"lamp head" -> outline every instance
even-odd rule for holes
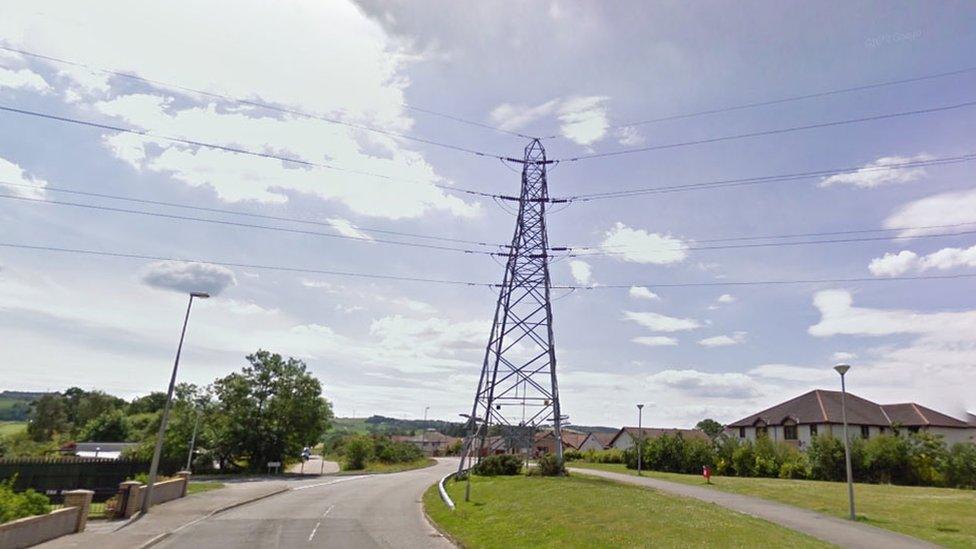
[[[834,370],[838,372],[841,376],[843,376],[848,372],[851,367],[850,365],[846,364],[839,364],[834,367]]]
[[[201,292],[191,292],[190,295],[195,298],[205,299],[210,298],[210,294],[209,293]]]
[[[643,408],[644,406],[644,404],[637,404],[637,407],[639,410]]]

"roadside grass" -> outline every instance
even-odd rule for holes
[[[715,505],[664,494],[655,491],[585,476],[555,477],[502,476],[496,477],[472,476],[471,502],[464,502],[464,482],[448,482],[447,489],[458,508],[452,512],[440,499],[436,483],[425,492],[423,499],[426,512],[436,524],[466,548],[547,547],[788,547],[829,547],[818,540],[755,518],[729,511]]]
[[[438,463],[435,459],[425,457],[420,459],[408,462],[387,464],[379,462],[368,462],[364,469],[356,470],[343,470],[337,474],[344,475],[377,474],[394,473],[423,468],[432,466]]]
[[[187,487],[187,495],[202,493],[222,488],[225,486],[224,483],[217,481],[191,481]]]
[[[950,547],[976,547],[976,491],[956,489],[857,483],[855,487],[855,503],[859,521]],[[848,516],[847,486],[844,482],[737,477],[712,477],[711,488],[780,502],[843,518]],[[686,484],[709,487],[701,476],[684,474],[644,471],[645,476]],[[622,464],[603,464],[572,462],[568,466],[583,469],[593,469],[635,475],[637,471],[628,469]]]
[[[25,430],[27,426],[27,422],[17,421],[0,421],[0,436],[4,436],[16,434]]]

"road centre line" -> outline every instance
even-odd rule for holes
[[[311,542],[317,531],[321,523],[322,522],[317,522],[310,535],[308,539],[309,542]]]
[[[293,488],[291,489],[295,491],[335,484],[352,480],[367,478],[370,475],[360,475],[358,476],[352,476],[334,480],[332,481],[301,486]]]

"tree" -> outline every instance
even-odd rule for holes
[[[31,404],[31,411],[27,431],[31,439],[36,442],[42,442],[50,440],[56,435],[68,431],[70,427],[67,417],[65,402],[62,396],[57,394],[46,394]]]
[[[720,423],[710,418],[706,418],[698,422],[695,427],[708,435],[711,439],[715,440],[723,432],[724,428]]]
[[[252,470],[262,470],[268,461],[285,461],[296,458],[303,447],[318,441],[325,432],[333,416],[330,403],[321,396],[322,388],[320,382],[307,372],[307,367],[302,361],[292,358],[285,360],[279,355],[260,350],[247,358],[249,364],[239,373],[234,373],[215,381],[213,389],[218,401],[214,416],[215,426],[214,449],[223,461],[235,462]]]
[[[143,413],[151,413],[161,411],[165,405],[166,397],[166,392],[151,392],[150,394],[133,399],[127,406],[127,413],[131,415]]]
[[[129,425],[126,417],[124,413],[121,409],[114,409],[105,412],[87,423],[79,432],[78,440],[82,441],[103,442],[123,442],[129,439]]]

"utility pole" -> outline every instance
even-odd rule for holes
[[[531,437],[541,427],[552,425],[557,458],[562,460],[561,414],[556,371],[556,360],[550,295],[549,248],[546,226],[546,207],[553,202],[549,197],[546,171],[548,163],[543,145],[535,138],[524,149],[520,195],[508,199],[518,202],[518,215],[513,238],[507,252],[500,254],[508,259],[499,291],[493,323],[485,353],[483,365],[470,417],[482,419],[469,425],[467,452],[481,457],[492,425],[498,425],[516,441],[523,436]],[[524,409],[524,417],[516,417]]]

